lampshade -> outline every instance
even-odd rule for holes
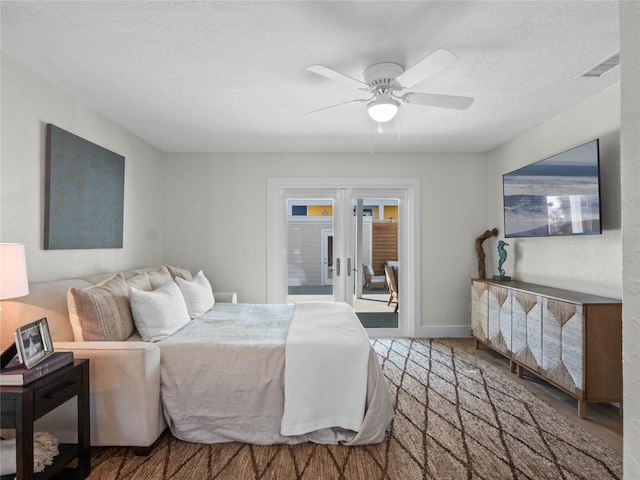
[[[19,297],[27,295],[29,291],[26,262],[25,248],[23,244],[7,243],[0,243],[0,300]]]
[[[378,97],[367,105],[369,116],[375,121],[381,123],[387,122],[394,118],[399,108],[399,102],[394,99],[387,93],[378,95]]]

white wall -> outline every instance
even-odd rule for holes
[[[624,479],[640,479],[640,190],[640,2],[621,2],[621,102],[622,106],[621,121],[621,152],[623,251],[623,280],[624,284],[623,301],[624,427]]]
[[[1,120],[0,199],[0,241],[24,243],[26,247],[29,281],[37,282],[91,273],[116,271],[146,265],[160,264],[162,260],[162,171],[161,152],[99,114],[36,74],[3,55],[1,68]],[[120,249],[56,250],[43,250],[44,220],[45,125],[51,123],[125,157],[124,247]]]
[[[622,299],[622,262],[620,194],[620,87],[617,85],[526,133],[489,152],[488,180],[488,201],[489,223],[500,230],[498,238],[502,238],[503,227],[502,174],[598,138],[600,142],[601,200],[603,235],[586,236],[530,238],[516,238],[506,239],[509,244],[507,261],[504,265],[507,274],[518,280]],[[497,262],[495,249],[490,249],[487,262],[492,266]]]
[[[266,302],[266,189],[268,177],[416,177],[421,179],[421,283],[422,325],[431,326],[430,332],[469,332],[469,279],[478,274],[474,246],[475,237],[486,229],[486,154],[437,153],[413,154],[177,154],[167,155],[165,165],[165,189],[167,193],[165,204],[164,257],[168,263],[181,263],[192,269],[203,268],[216,290],[236,290],[242,302]],[[244,257],[247,250],[253,252],[249,259]]]

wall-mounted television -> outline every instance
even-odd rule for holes
[[[599,139],[587,143],[503,175],[504,219],[504,235],[506,238],[601,234],[600,207],[599,153]]]

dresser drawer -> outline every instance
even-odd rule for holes
[[[61,375],[49,382],[41,386],[38,386],[34,391],[34,418],[38,418],[51,410],[65,401],[79,394],[82,386],[82,369],[76,369],[69,375]]]

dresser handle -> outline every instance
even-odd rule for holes
[[[77,382],[66,382],[65,384],[61,386],[59,390],[54,391],[43,396],[42,398],[49,400],[53,400],[60,396],[65,395],[70,387],[75,387],[76,383]]]

